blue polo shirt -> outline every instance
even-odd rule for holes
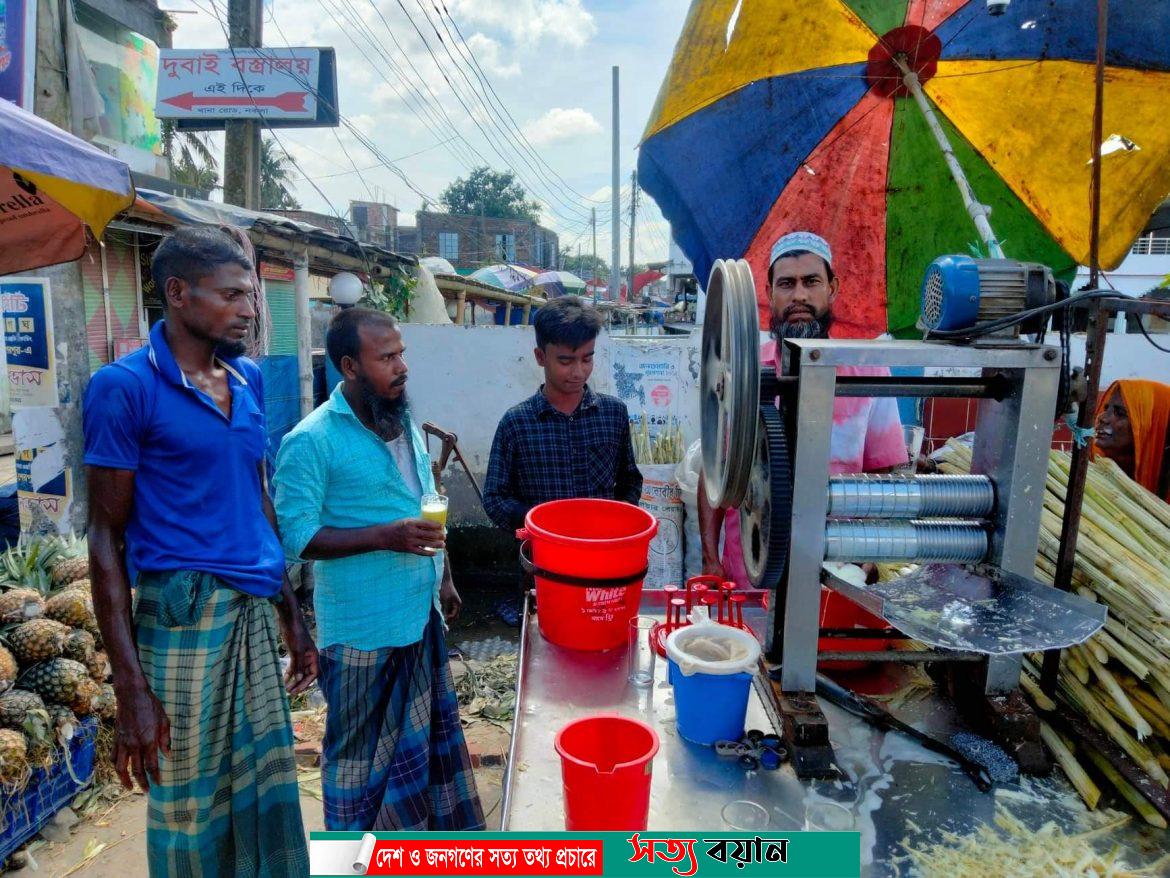
[[[267,442],[261,372],[248,358],[222,359],[232,396],[231,417],[225,416],[211,398],[188,382],[170,351],[162,320],[153,327],[148,346],[97,371],[88,386],[83,405],[86,465],[135,471],[134,503],[126,533],[128,564],[136,572],[199,571],[215,575],[240,592],[268,598],[280,591],[284,556],[278,539],[263,512],[259,465],[264,458]]]

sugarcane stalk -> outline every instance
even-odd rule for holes
[[[1038,684],[1029,673],[1021,674],[1020,681],[1021,687],[1025,693],[1041,711],[1050,712],[1055,712],[1058,705],[1041,690]]]
[[[1062,737],[1044,720],[1040,720],[1040,730],[1041,738],[1074,787],[1081,796],[1089,810],[1095,810],[1101,795],[1100,790],[1088,775],[1077,760],[1071,749]]]
[[[1170,780],[1150,751],[1127,732],[1091,692],[1074,677],[1066,674],[1060,676],[1058,683],[1060,690],[1068,695],[1074,704],[1105,732],[1130,756],[1161,784],[1167,785]]]
[[[1128,669],[1139,679],[1143,679],[1149,675],[1149,667],[1128,649],[1116,640],[1107,629],[1099,632],[1094,639],[1099,644],[1109,657],[1113,658]]]
[[[1074,646],[1065,651],[1065,665],[1070,673],[1083,685],[1088,685],[1091,678],[1091,674],[1087,665],[1078,648]]]
[[[1086,754],[1098,769],[1149,825],[1163,829],[1167,829],[1167,821],[1162,816],[1108,761],[1105,757],[1092,748],[1086,748]]]

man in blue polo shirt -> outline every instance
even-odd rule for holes
[[[276,614],[291,660],[286,682],[291,691],[304,691],[316,677],[317,655],[286,578],[274,513],[263,479],[267,437],[260,370],[242,354],[256,315],[254,265],[238,239],[219,229],[180,229],[160,245],[152,261],[152,277],[166,304],[166,318],[152,329],[148,346],[96,372],[84,400],[85,459],[90,502],[88,532],[95,609],[112,669],[117,703],[115,766],[127,789],[133,777],[148,794],[147,845],[150,875],[300,876],[309,874],[287,698],[281,679]],[[137,593],[131,606],[131,568]]]

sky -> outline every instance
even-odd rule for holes
[[[296,163],[294,193],[304,208],[325,213],[346,212],[350,199],[386,201],[400,208],[400,224],[410,225],[425,197],[433,207],[445,185],[480,164],[515,171],[530,193],[543,204],[543,224],[559,233],[561,246],[591,252],[590,209],[597,208],[597,253],[609,262],[611,234],[611,66],[621,67],[620,172],[622,187],[621,261],[628,262],[629,185],[640,139],[684,21],[690,0],[267,0],[263,42],[269,46],[328,46],[336,49],[339,78],[339,107],[345,125],[332,129],[277,129],[278,140]],[[225,47],[226,0],[160,0],[161,7],[175,14],[175,48]],[[667,260],[670,229],[649,197],[641,193],[636,228],[636,262]],[[467,54],[473,55],[500,104],[493,104]],[[389,159],[402,175],[385,166]]]

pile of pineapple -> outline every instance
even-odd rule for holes
[[[115,711],[114,693],[109,681],[109,668],[93,610],[85,539],[69,538],[44,538],[24,543],[0,554],[0,789],[21,786],[35,768],[48,767],[76,733],[81,719],[91,715],[112,721]]]

